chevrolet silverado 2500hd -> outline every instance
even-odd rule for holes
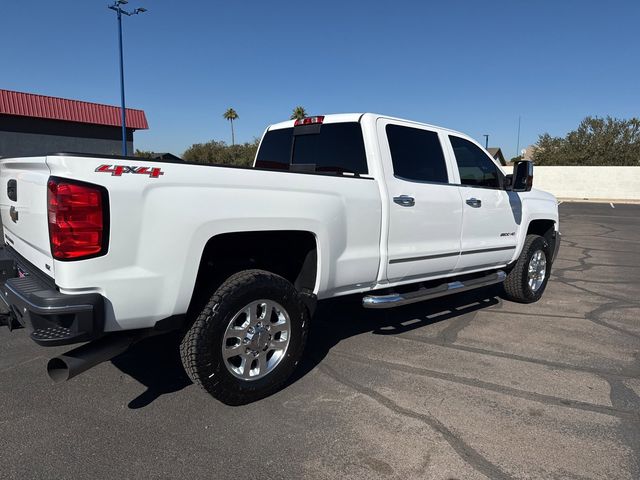
[[[28,326],[32,340],[43,346],[89,342],[49,361],[48,372],[54,380],[67,379],[116,355],[144,336],[175,329],[182,330],[181,356],[189,378],[219,400],[231,404],[246,403],[272,393],[287,380],[302,355],[316,300],[359,293],[365,308],[389,308],[501,282],[507,299],[531,303],[542,297],[559,244],[557,200],[551,195],[531,188],[532,168],[530,162],[517,162],[511,176],[472,138],[449,129],[373,114],[337,114],[289,121],[270,126],[263,135],[253,168],[148,161],[140,158],[66,154],[3,159],[0,164],[0,203],[5,245],[0,262],[2,274],[0,291],[7,308],[5,322],[12,326]]]

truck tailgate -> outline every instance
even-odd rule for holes
[[[46,163],[46,157],[15,158],[3,159],[0,163],[0,209],[3,231],[4,242],[11,247],[40,270],[50,276],[54,277],[53,264],[49,239],[47,212],[47,184],[50,173]]]

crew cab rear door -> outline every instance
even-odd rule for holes
[[[508,263],[512,258],[516,249],[517,233],[521,218],[521,205],[517,193],[505,191],[503,187],[503,173],[487,152],[475,143],[461,136],[450,134],[447,139],[450,154],[455,159],[460,186],[458,187],[463,203],[461,252],[456,271],[465,271],[490,268]]]
[[[446,140],[441,133],[425,126],[393,119],[379,118],[376,126],[387,193],[388,227],[386,269],[388,282],[415,280],[451,273],[459,257],[462,216],[462,205],[458,187],[450,183],[454,168],[444,154],[442,144]]]
[[[0,163],[0,205],[4,242],[32,264],[48,275],[53,277],[53,265],[49,240],[47,212],[47,184],[50,173],[46,163],[46,157],[4,158]]]

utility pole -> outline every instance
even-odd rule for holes
[[[113,5],[108,6],[108,8],[114,10],[117,14],[119,49],[120,84],[121,96],[121,112],[122,134],[122,155],[127,156],[126,121],[125,91],[124,82],[123,46],[122,33],[122,15],[130,16],[139,14],[148,11],[144,8],[137,8],[132,11],[123,10],[122,5],[128,4],[128,0],[116,0]]]
[[[485,149],[488,149],[488,142],[489,136],[490,135],[487,134],[483,135],[485,138]]]
[[[520,139],[521,121],[521,116],[519,116],[518,118],[518,122],[517,141],[516,157],[520,156],[520,152],[519,145]]]

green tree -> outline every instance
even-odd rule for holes
[[[304,107],[302,106],[296,106],[293,110],[292,114],[290,117],[291,120],[298,120],[307,117],[307,113]]]
[[[612,166],[640,166],[640,118],[622,119],[609,117],[604,118],[594,117],[586,117],[580,124],[577,129],[570,132],[564,137],[554,137],[546,133],[540,135],[533,156],[533,160],[537,165]]]
[[[233,108],[229,108],[224,112],[223,117],[231,123],[232,141],[232,145],[235,145],[235,139],[233,122],[239,118],[238,114],[237,113]]]
[[[229,146],[223,141],[212,140],[205,143],[194,144],[183,153],[182,158],[186,161],[208,164],[233,165],[248,167],[252,166],[260,140],[256,138],[251,142],[247,142],[243,144]]]

